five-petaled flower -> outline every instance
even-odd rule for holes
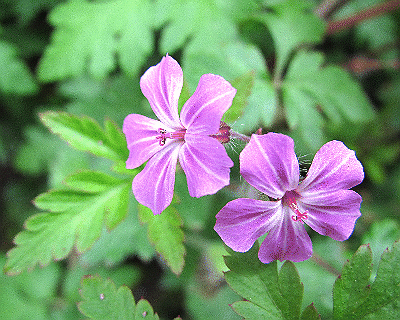
[[[265,201],[241,198],[229,202],[217,215],[215,229],[225,243],[236,252],[247,252],[257,239],[268,233],[261,245],[258,255],[263,264],[278,260],[304,261],[312,256],[312,243],[304,227],[305,223],[319,233],[340,241],[346,240],[353,231],[356,220],[360,215],[361,196],[350,189],[362,182],[364,175],[362,166],[355,156],[355,152],[349,149],[341,141],[329,141],[317,152],[305,179],[299,183],[299,163],[294,151],[294,143],[290,137],[276,133],[269,133],[265,135],[253,135],[249,143],[240,154],[240,172],[248,183],[276,201]]]
[[[155,66],[149,68],[141,78],[140,85],[143,94],[148,100],[153,111],[160,121],[154,120],[138,114],[130,114],[124,119],[123,129],[130,153],[126,163],[127,169],[133,169],[148,161],[144,169],[133,179],[132,190],[138,202],[150,208],[154,214],[160,214],[172,201],[174,187],[176,166],[178,160],[187,178],[189,193],[193,198],[215,193],[229,183],[230,168],[234,165],[221,142],[227,139],[218,134],[223,114],[230,106],[237,91],[229,83],[220,76],[212,74],[205,74],[200,78],[196,91],[186,102],[178,116],[178,101],[183,84],[183,76],[181,67],[173,58],[167,55]],[[222,133],[229,134],[227,127],[222,125],[223,129]]]

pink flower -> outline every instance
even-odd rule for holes
[[[361,183],[364,177],[363,168],[355,156],[355,152],[349,149],[340,141],[329,141],[317,152],[305,179],[299,183],[299,165],[294,150],[294,142],[289,136],[276,133],[269,133],[265,135],[253,135],[249,143],[240,154],[241,173],[249,184],[277,201],[265,201],[241,198],[229,202],[216,216],[215,230],[229,247],[238,252],[247,252],[259,237],[268,233],[259,250],[258,257],[264,263],[279,260],[304,261],[312,256],[312,244],[303,224],[305,223],[319,233],[340,241],[345,240],[352,234],[356,220],[361,216],[360,207],[362,200],[360,195],[349,189]]]
[[[123,131],[126,136],[128,148],[130,153],[125,166],[129,169],[137,168],[148,160],[144,169],[134,178],[132,186],[133,192],[138,202],[150,208],[154,214],[160,214],[172,201],[174,187],[176,166],[178,159],[186,175],[189,192],[193,198],[215,193],[229,183],[230,168],[234,165],[227,154],[224,147],[219,141],[219,130],[222,116],[230,106],[236,91],[228,82],[218,75],[206,74],[201,77],[197,89],[183,106],[179,118],[178,111],[178,101],[183,83],[183,75],[180,65],[169,55],[163,57],[160,63],[148,69],[141,78],[140,85],[142,91],[159,121],[137,114],[130,114],[124,120]]]

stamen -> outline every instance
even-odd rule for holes
[[[159,140],[159,144],[160,146],[164,146],[167,138],[166,133],[168,132],[164,129],[160,128],[156,131],[162,135],[156,137],[157,140]]]
[[[296,202],[296,197],[297,193],[294,191],[287,191],[282,200],[283,200],[286,205],[296,214],[291,216],[292,221],[300,221],[301,223],[305,223],[303,221],[308,219],[308,211],[303,212],[305,213],[300,212],[300,211]]]
[[[185,129],[172,132],[168,132],[164,129],[162,128],[160,128],[156,131],[162,135],[156,137],[157,141],[158,139],[159,141],[160,146],[164,146],[168,138],[173,139],[184,139],[184,138],[186,131]]]
[[[289,206],[291,210],[296,214],[291,216],[291,217],[293,221],[299,221],[303,223],[304,223],[303,220],[307,220],[308,218],[308,213],[306,210],[304,213],[300,212],[300,211],[295,200],[296,199],[289,199],[292,201]]]

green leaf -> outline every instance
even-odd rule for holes
[[[313,52],[301,51],[295,55],[290,64],[286,75],[282,83],[282,98],[289,127],[293,130],[297,130],[303,141],[307,143],[309,150],[314,151],[326,141],[323,131],[323,127],[325,122],[324,118],[330,120],[333,124],[364,123],[373,119],[374,115],[373,108],[359,84],[354,80],[350,76],[346,71],[336,66],[332,66],[322,67],[324,58],[321,53]]]
[[[104,224],[109,230],[115,227],[126,217],[128,206],[128,196],[131,188],[129,180],[117,180],[100,173],[87,172],[80,172],[67,179],[70,188],[56,189],[40,195],[35,200],[35,205],[39,208],[50,212],[33,215],[25,223],[25,231],[20,232],[14,239],[16,246],[8,252],[8,259],[5,271],[10,274],[15,274],[27,269],[32,269],[38,262],[41,266],[46,265],[53,259],[58,260],[66,257],[75,244],[77,252],[83,252],[90,248],[100,236]],[[92,192],[87,192],[80,190],[92,185],[95,189],[104,191]],[[105,181],[108,181],[108,187],[105,187]],[[85,177],[85,183],[81,183]]]
[[[336,280],[333,291],[334,308],[333,311],[335,319],[349,319],[349,317],[360,304],[365,300],[369,293],[370,289],[368,285],[371,272],[372,253],[369,245],[362,245],[348,262],[344,265],[341,276]]]
[[[175,52],[178,48],[182,47],[187,39],[191,39],[191,44],[198,48],[205,46],[208,47],[232,37],[235,33],[235,25],[224,13],[221,9],[220,2],[213,0],[166,0],[157,2],[156,8],[159,19],[157,19],[160,25],[164,22],[169,22],[162,30],[160,45],[161,52],[165,53],[170,52]]]
[[[290,128],[299,134],[302,140],[306,143],[309,150],[316,151],[325,141],[325,137],[322,129],[323,121],[322,115],[318,112],[316,101],[311,97],[297,88],[298,87],[288,87],[286,86],[282,88],[282,98],[286,113],[286,117]]]
[[[343,272],[346,276],[338,279],[335,284],[334,289],[334,311],[335,319],[361,319],[365,317],[367,319],[396,319],[400,317],[400,242],[394,242],[392,250],[387,250],[382,254],[375,280],[370,287],[369,280],[371,269],[371,253],[369,247],[365,245],[361,247],[352,258],[344,267]],[[366,263],[364,259],[368,260]],[[346,302],[346,295],[348,299]]]
[[[25,95],[37,93],[38,87],[28,68],[17,56],[17,49],[12,45],[4,41],[0,41],[0,69],[2,72],[0,79],[0,89],[3,93],[10,94]]]
[[[244,109],[248,102],[248,99],[251,94],[252,89],[254,84],[255,76],[255,71],[250,71],[232,81],[232,86],[238,90],[233,100],[232,105],[224,115],[224,120],[228,122],[233,122],[243,115]]]
[[[49,318],[48,311],[48,302],[55,298],[61,275],[61,269],[57,264],[52,264],[47,267],[42,269],[37,269],[30,273],[24,273],[14,277],[10,277],[0,272],[0,295],[1,315],[2,319],[23,319],[40,320]],[[0,269],[2,269],[6,260],[4,255],[0,253]]]
[[[86,76],[71,79],[62,83],[59,88],[59,93],[69,101],[65,111],[77,115],[85,115],[94,119],[100,123],[106,118],[112,115],[112,119],[118,124],[122,124],[125,117],[131,113],[139,113],[151,117],[155,117],[149,105],[145,108],[143,102],[147,101],[140,90],[139,78],[130,78],[123,74],[119,73],[102,80],[93,79]]]
[[[311,304],[305,308],[301,315],[301,320],[321,320],[321,318],[315,307],[312,302],[312,304]]]
[[[73,302],[77,302],[81,300],[81,297],[79,293],[82,278],[87,275],[98,275],[104,279],[111,278],[117,287],[124,285],[130,287],[134,287],[138,286],[143,278],[143,275],[139,266],[128,264],[123,264],[116,267],[112,267],[101,264],[89,267],[78,256],[74,268],[68,268],[63,275],[62,296]]]
[[[45,11],[46,13],[50,9],[54,7],[58,3],[63,0],[37,0],[33,1],[21,0],[14,0],[15,5],[15,9],[18,14],[19,23],[26,25],[34,19],[39,13]]]
[[[366,122],[372,120],[374,116],[374,112],[372,106],[360,85],[354,80],[350,76],[344,69],[336,66],[321,67],[324,59],[321,53],[314,52],[300,51],[293,59],[290,65],[286,76],[283,85],[287,89],[295,87],[314,98],[328,118],[335,123],[340,123],[344,119],[353,122]]]
[[[78,308],[83,314],[91,319],[108,320],[119,319],[124,320],[128,319],[135,320],[141,319],[158,320],[159,318],[157,314],[155,314],[150,304],[144,299],[139,300],[136,306],[132,293],[128,287],[124,286],[119,287],[117,291],[115,284],[110,279],[104,280],[98,275],[82,277],[81,285],[82,287],[80,293],[82,297],[83,301],[78,303]]]
[[[32,174],[36,175],[42,173],[48,169],[49,164],[57,155],[54,151],[59,148],[59,145],[65,145],[59,139],[50,133],[42,126],[27,126],[24,131],[25,141],[21,146],[17,152],[14,161],[15,167],[21,172],[25,174]],[[53,146],[50,149],[49,146]]]
[[[182,226],[182,220],[177,211],[171,206],[167,207],[160,215],[154,215],[149,208],[139,205],[139,216],[141,223],[148,223],[148,235],[150,242],[154,244],[156,250],[174,273],[178,275],[182,272],[184,265],[184,259],[186,252],[185,248],[183,244],[184,238],[184,234],[181,228]]]
[[[238,86],[238,91],[232,106],[226,113],[228,117],[240,125],[240,131],[251,131],[258,128],[261,124],[267,126],[271,124],[277,107],[277,94],[271,81],[265,61],[260,51],[257,47],[242,42],[236,39],[226,43],[226,41],[210,48],[194,48],[189,46],[185,53],[183,64],[186,78],[191,87],[195,87],[202,74],[207,73],[211,73],[221,75],[227,80]],[[249,83],[243,83],[253,73],[255,78]],[[243,115],[239,118],[234,116],[239,115],[243,110]],[[237,80],[240,84],[239,88]]]
[[[49,18],[50,22],[55,28],[52,37],[51,43],[46,49],[38,67],[38,75],[41,80],[46,82],[64,79],[68,77],[82,75],[87,71],[91,75],[97,78],[103,78],[116,67],[116,58],[118,54],[118,60],[122,69],[130,75],[134,75],[138,72],[146,57],[152,50],[153,38],[151,30],[151,4],[149,0],[121,0],[96,2],[83,0],[71,0],[56,7],[50,14]]]
[[[88,251],[80,256],[80,261],[83,266],[95,266],[103,264],[110,266],[115,266],[119,264],[130,255],[136,255],[143,261],[147,262],[155,257],[155,251],[153,247],[149,242],[147,235],[147,230],[139,223],[137,208],[137,203],[135,200],[134,204],[129,206],[128,215],[115,229],[109,230],[103,228],[101,236]],[[131,198],[133,198],[133,196],[130,192]]]
[[[273,38],[276,52],[276,67],[275,74],[281,75],[293,50],[303,44],[308,43],[316,44],[321,42],[325,31],[325,23],[314,14],[312,10],[312,2],[304,0],[286,0],[270,6],[270,10],[255,17],[267,26]]]
[[[225,257],[226,264],[230,270],[225,274],[225,278],[231,288],[248,301],[235,302],[232,306],[235,311],[247,319],[299,319],[301,304],[303,296],[303,286],[301,282],[296,268],[292,262],[286,261],[278,272],[276,260],[269,264],[264,264],[259,261],[258,256],[258,251],[259,247],[257,243],[247,253],[238,253],[229,251],[231,255]]]
[[[96,156],[102,157],[116,161],[121,160],[126,160],[128,156],[128,151],[125,138],[123,134],[111,120],[105,120],[105,128],[103,131],[98,123],[88,117],[84,116],[80,117],[63,112],[56,112],[51,111],[40,114],[40,119],[51,131],[59,136],[73,147],[81,151],[89,152]]]

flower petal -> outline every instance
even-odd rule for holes
[[[297,189],[299,193],[306,197],[312,197],[316,194],[321,193],[330,193],[339,190],[345,190],[353,187],[361,183],[364,177],[363,167],[355,155],[354,151],[349,149],[340,141],[330,141],[321,147],[316,154],[305,179],[301,183]]]
[[[288,260],[296,262],[307,260],[312,256],[312,243],[302,223],[298,221],[293,221],[291,218],[291,213],[289,207],[282,207],[279,216],[281,221],[277,221],[262,243],[258,255],[261,262],[265,263],[269,263],[275,260],[281,260],[279,261]]]
[[[187,130],[187,132],[207,135],[218,133],[221,118],[231,105],[234,97],[236,93],[236,89],[232,87],[232,85],[220,76],[211,74],[205,74],[200,79],[195,92],[185,103],[181,111],[181,119],[182,123]]]
[[[127,146],[130,152],[125,166],[129,169],[133,169],[141,165],[149,159],[156,153],[166,147],[160,145],[156,137],[160,135],[157,131],[160,127],[168,130],[164,124],[159,121],[137,114],[130,114],[125,118],[123,126],[123,131],[126,137],[127,142]],[[173,141],[169,139],[166,141],[166,145]]]
[[[155,215],[160,213],[167,207],[168,207],[172,200],[174,188],[176,165],[181,144],[178,141],[164,146],[162,150],[155,154],[148,162],[143,170],[133,179],[132,188],[134,194],[137,201],[143,205],[149,207]]]
[[[320,234],[328,236],[335,240],[342,241],[350,237],[354,229],[356,220],[361,216],[360,207],[362,200],[361,196],[352,190],[342,190],[327,194],[313,195],[313,197],[303,197],[297,201],[300,211],[308,210],[308,219],[304,222]]]
[[[177,129],[182,128],[178,113],[178,102],[183,83],[183,75],[182,70],[178,63],[171,57],[167,55],[156,66],[150,67],[140,79],[140,85],[142,92],[149,102],[152,109],[160,121],[172,128]]]
[[[285,135],[277,133],[269,133],[265,135],[252,135],[250,142],[243,150],[240,155],[240,171],[247,182],[260,191],[275,199],[282,198],[286,191],[295,189],[298,185],[299,179],[299,167],[297,158],[294,151],[294,143],[292,139]]]
[[[241,198],[229,202],[222,208],[216,216],[216,222],[214,229],[218,234],[226,245],[238,252],[245,252],[249,250],[257,239],[269,231],[276,221],[280,221],[281,207],[281,201],[264,201],[252,199],[247,199]]]
[[[234,164],[227,154],[224,146],[215,139],[207,136],[200,136],[186,133],[185,138],[185,142],[180,150],[179,159],[180,164],[186,174],[189,193],[192,197],[200,197],[206,195],[215,193],[225,186],[229,184],[230,174],[230,169]]]

